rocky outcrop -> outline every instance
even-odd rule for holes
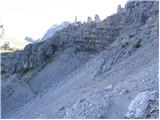
[[[92,18],[90,17],[87,18],[87,23],[91,23],[92,22]]]
[[[1,72],[2,70],[5,74],[6,72],[9,73],[22,72],[26,72],[30,69],[33,69],[38,66],[41,65],[46,62],[49,58],[50,57],[54,54],[57,49],[54,45],[45,44],[41,43],[37,43],[35,44],[30,44],[25,47],[24,50],[20,50],[12,53],[2,53],[2,60],[1,64],[2,68]]]
[[[152,106],[151,104],[157,103],[155,102],[158,101],[158,93],[155,91],[149,92],[151,91],[144,91],[146,92],[139,93],[130,104],[128,108],[128,111],[126,115],[126,118],[134,119],[141,118],[146,118],[153,117],[158,118],[158,114],[155,116],[150,115],[153,114],[151,113],[157,110],[157,108]],[[147,109],[150,109],[150,110],[149,112]],[[150,108],[148,107],[152,107]]]
[[[48,58],[48,56],[52,56],[55,52],[57,50],[62,50],[68,47],[75,47],[80,50],[94,50],[99,51],[103,50],[108,47],[111,43],[115,41],[121,31],[126,29],[129,27],[144,25],[145,23],[151,19],[155,19],[155,18],[158,14],[159,11],[157,2],[152,1],[150,2],[140,1],[142,2],[129,1],[126,5],[123,11],[113,15],[104,20],[100,22],[99,16],[97,14],[95,17],[95,22],[90,23],[76,24],[70,24],[68,27],[56,32],[53,36],[44,42],[34,44],[30,45],[31,44],[27,45],[23,51],[18,51],[5,56],[9,57],[5,59],[2,59],[2,69],[3,71],[12,73],[21,71],[38,66],[45,62]],[[12,57],[12,60],[7,59]]]
[[[94,20],[96,23],[101,22],[101,21],[98,14],[96,14],[94,18]]]
[[[117,9],[117,13],[118,13],[123,11],[123,7],[122,9],[121,5],[118,5]]]

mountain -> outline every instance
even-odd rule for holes
[[[55,32],[67,27],[70,23],[71,22],[66,21],[64,22],[59,25],[54,25],[49,29],[47,31],[44,35],[41,40],[42,40],[42,41],[47,39],[53,36]]]
[[[25,39],[24,40],[28,42],[33,43],[36,41],[32,39],[34,38],[29,37],[25,37]]]
[[[46,40],[54,35],[54,33],[62,29],[67,27],[70,23],[71,22],[66,21],[64,22],[59,25],[53,25],[52,27],[47,30],[47,31],[41,39],[33,40],[33,38],[29,37],[25,37],[25,41],[29,42],[30,43],[42,42],[42,41]]]
[[[127,118],[131,119],[158,118],[159,114],[159,78],[158,74],[159,56],[158,57],[159,49],[159,1],[128,1],[123,9],[118,5],[118,11],[114,14],[101,21],[102,20],[95,21],[89,20],[89,22],[84,23],[76,22],[69,25],[65,28],[55,32],[53,36],[41,42],[33,44],[28,44],[24,49],[13,52],[1,54],[1,82],[2,118],[32,119],[36,118],[47,119],[63,118],[86,119],[91,118],[104,119]]]

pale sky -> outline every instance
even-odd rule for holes
[[[51,26],[55,24],[59,24],[64,21],[68,21],[73,22],[76,15],[78,20],[83,21],[87,21],[87,17],[89,16],[93,19],[95,14],[98,14],[102,20],[108,16],[114,13],[116,13],[117,7],[120,3],[122,7],[123,7],[128,0],[0,0],[0,22],[2,22],[3,23],[7,33],[12,36],[19,39],[23,39],[27,36],[31,37],[34,39],[41,38],[44,34]]]

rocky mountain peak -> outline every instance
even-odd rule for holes
[[[94,20],[96,23],[101,22],[101,21],[98,14],[96,14],[94,18]]]
[[[91,23],[92,22],[92,18],[90,17],[88,17],[87,20],[88,23]]]
[[[118,13],[123,11],[123,7],[122,9],[121,5],[118,5],[117,9],[117,13]]]
[[[46,37],[49,39],[45,41],[47,42],[42,42],[38,44],[28,45],[26,47],[22,53],[23,54],[16,59],[23,58],[22,56],[26,56],[26,53],[31,53],[29,54],[37,53],[35,57],[35,59],[39,59],[40,60],[45,61],[45,56],[49,53],[44,53],[51,49],[54,50],[56,45],[56,49],[62,50],[70,46],[75,47],[82,50],[93,49],[97,51],[103,50],[108,47],[111,43],[115,41],[122,29],[127,29],[127,27],[141,25],[145,24],[149,18],[153,17],[152,19],[157,16],[158,12],[157,10],[158,6],[157,2],[143,2],[145,1],[136,2],[132,1],[127,3],[124,9],[124,12],[118,12],[118,13],[108,17],[102,21],[100,21],[99,15],[95,15],[95,22],[88,24],[89,23],[77,24],[76,26],[73,24],[68,25],[68,22],[65,22],[57,28],[59,30],[58,31],[54,29],[50,28],[46,34],[49,34],[50,38]],[[18,72],[15,67],[17,63],[15,61],[15,64],[13,64],[12,69],[14,68],[14,71],[9,68],[7,68],[12,65],[9,65],[5,66],[5,69],[14,72]],[[27,59],[25,59],[26,64],[30,65],[27,67],[32,67],[34,66],[28,64],[29,56],[27,61]],[[17,70],[25,69],[22,64],[21,69]],[[56,51],[50,51],[52,54]],[[30,46],[30,49],[28,49],[28,46]],[[16,52],[12,54],[17,54],[17,52]],[[6,63],[10,64],[9,61]],[[91,20],[89,17],[89,21]],[[45,39],[45,37],[41,38]],[[35,66],[33,62],[32,64]],[[38,58],[36,58],[37,55]]]
[[[40,41],[46,40],[47,39],[53,36],[55,32],[56,32],[67,27],[70,23],[71,22],[65,21],[63,22],[59,25],[54,25],[49,29],[47,31],[41,39]]]

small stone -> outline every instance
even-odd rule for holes
[[[120,94],[128,94],[130,91],[126,89],[122,89],[119,93]]]
[[[84,98],[82,99],[81,99],[77,102],[80,103],[81,103],[85,101],[87,99]]]
[[[59,111],[60,109],[60,111],[65,109],[65,107],[64,106],[60,106]]]
[[[116,87],[114,91],[115,93],[119,93],[120,92],[120,88],[118,87]]]
[[[147,63],[150,61],[147,59],[143,60]]]
[[[95,92],[96,93],[98,93],[100,91],[96,89]]]
[[[105,91],[111,90],[113,87],[111,83],[110,85],[105,88]]]
[[[144,78],[143,80],[142,78],[142,82],[145,82]]]
[[[154,112],[155,110],[155,108],[152,108],[150,111],[150,113]]]

